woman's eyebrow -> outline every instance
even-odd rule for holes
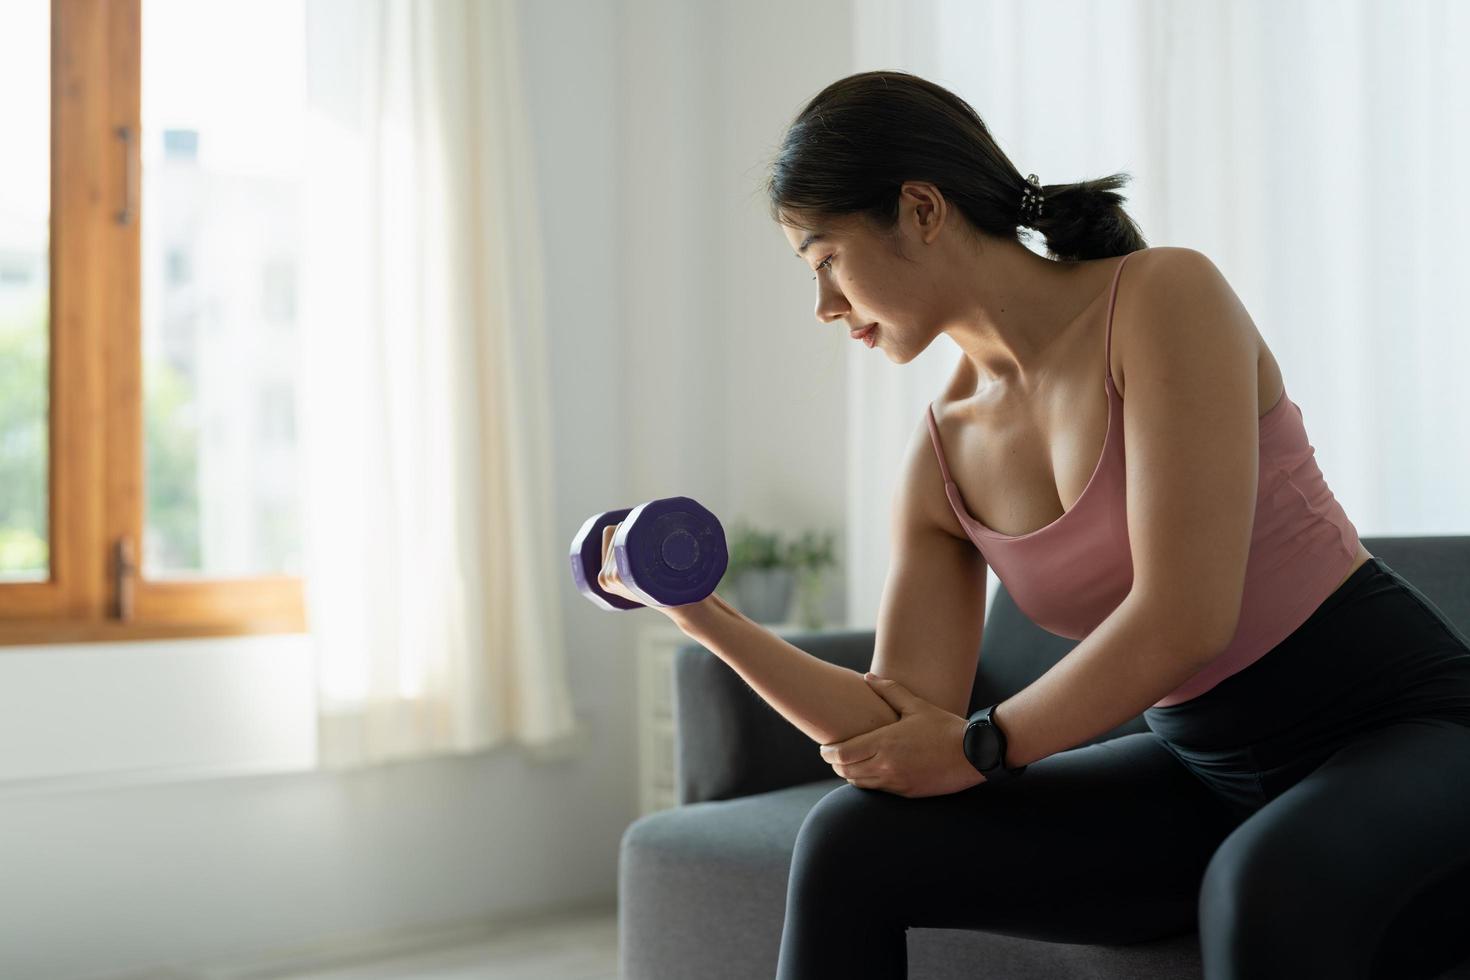
[[[828,239],[829,236],[824,232],[814,232],[805,238],[799,247],[796,254],[799,259],[803,256],[799,253],[804,253],[808,246],[816,241]]]

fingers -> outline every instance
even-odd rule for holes
[[[863,763],[847,764],[834,763],[831,767],[835,774],[850,781],[876,778],[882,774],[877,766],[865,760]]]
[[[824,761],[835,764],[840,763],[848,765],[852,765],[868,761],[876,757],[879,751],[876,746],[861,746],[844,748],[840,750],[835,746],[829,746],[823,745],[819,751]]]
[[[612,547],[612,541],[621,523],[603,527],[602,558],[602,566],[598,576],[598,585],[605,590],[623,594],[622,590],[618,587],[617,569]]]
[[[860,788],[886,790],[888,786],[888,777],[885,771],[878,768],[876,763],[865,759],[862,763],[833,763],[832,768],[837,776],[841,777],[850,785]]]

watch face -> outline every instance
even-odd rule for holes
[[[983,721],[971,722],[966,732],[965,739],[965,750],[973,765],[982,771],[994,768],[1000,763],[1000,749],[998,733],[993,726]]]

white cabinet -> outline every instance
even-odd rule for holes
[[[637,707],[639,754],[638,758],[640,815],[675,806],[674,767],[674,737],[672,663],[674,650],[683,643],[694,641],[667,620],[645,626],[638,632],[637,653]]]

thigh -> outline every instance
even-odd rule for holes
[[[1206,980],[1317,975],[1347,978],[1432,976],[1411,971],[1403,961],[1388,963],[1381,954],[1391,924],[1418,897],[1434,891],[1443,897],[1442,884],[1469,881],[1465,873],[1470,867],[1470,728],[1447,718],[1402,719],[1363,732],[1327,757],[1325,761],[1248,818],[1226,838],[1210,863],[1200,893],[1199,925]],[[1470,951],[1464,943],[1463,924],[1452,923],[1439,935],[1417,935],[1417,956],[1432,947],[1453,959]],[[1449,897],[1461,909],[1470,895]]]
[[[838,788],[816,803],[800,830],[794,851],[788,902],[788,926],[797,914],[812,928],[821,917],[840,931],[839,919],[883,928],[906,927],[970,928],[1051,941],[1129,943],[1177,934],[1195,928],[1199,885],[1214,850],[1241,820],[1150,733],[1141,732],[1058,753],[1033,763],[1019,780],[979,785],[951,795],[914,799],[849,785]]]

